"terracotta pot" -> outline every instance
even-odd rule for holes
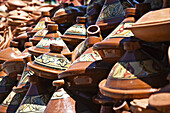
[[[33,29],[32,31],[28,32],[27,32],[30,38],[31,37],[32,38],[35,33],[40,30],[44,29],[46,26],[45,25],[45,21],[51,21],[50,17],[49,19],[50,13],[48,12],[42,12],[41,14],[41,18],[34,28]]]
[[[167,83],[166,77],[167,75],[167,70],[164,65],[163,65],[148,54],[142,50],[140,45],[139,42],[125,42],[124,44],[124,48],[127,52],[122,57],[119,62],[116,63],[113,67],[107,79],[107,80],[108,81],[104,80],[99,84],[100,91],[103,95],[114,98],[121,99],[145,98],[148,97],[153,93],[158,91],[159,89],[158,88],[165,86]]]
[[[125,51],[123,49],[123,42],[127,40],[131,39],[132,36],[134,36],[132,32],[130,30],[126,30],[125,27],[133,25],[133,24],[135,21],[134,17],[136,10],[135,8],[127,8],[125,12],[126,12],[125,15],[126,18],[121,22],[117,28],[112,31],[102,42],[99,42],[95,44],[94,43],[93,50],[98,52],[104,61],[110,62],[114,62],[114,63],[118,61],[119,61],[120,57],[121,58]]]
[[[51,83],[53,81],[46,79],[42,78],[35,75],[31,75],[30,77],[29,75],[30,87],[28,91],[25,96],[16,112],[16,113],[25,112],[43,112],[45,110],[46,106],[52,95],[54,91],[54,89]]]
[[[60,35],[61,35],[59,31],[57,31],[58,29],[58,25],[56,24],[52,25],[54,24],[50,24],[49,26],[48,24],[48,32],[42,40],[41,38],[41,41],[35,46],[31,47],[28,49],[31,54],[35,56],[39,56],[50,51],[49,47],[51,43],[53,43],[61,45],[64,47],[62,52],[61,52],[63,55],[70,56],[71,54],[70,50],[68,48],[64,42],[60,37]]]
[[[45,24],[46,27],[44,29],[40,30],[36,33],[35,34],[32,38],[28,38],[30,39],[28,40],[32,42],[34,46],[38,44],[38,43],[47,33],[48,32],[47,27],[49,24],[55,24],[55,22],[51,21],[46,21]]]
[[[52,113],[50,112],[56,113],[61,112],[65,113],[69,112],[72,113],[76,113],[75,108],[75,101],[67,94],[63,88],[59,88],[63,86],[61,85],[64,85],[64,82],[61,80],[56,80],[54,81],[53,82],[53,86],[56,86],[56,90],[50,100],[44,112],[45,113]]]
[[[103,6],[99,16],[96,22],[96,24],[100,27],[102,31],[105,30],[105,34],[104,32],[101,33],[108,35],[109,32],[110,34],[111,30],[113,30],[124,18],[124,13],[123,8],[119,0],[115,0],[111,1],[112,0],[106,0],[104,5]],[[111,9],[113,8],[113,10],[109,10]]]
[[[102,41],[101,33],[100,28],[96,25],[92,25],[88,27],[87,30],[87,38],[76,47],[73,52],[72,57],[72,62],[73,62],[82,54],[90,47],[91,47],[96,43]]]
[[[86,29],[85,25],[86,21],[86,17],[80,17],[78,16],[76,20],[77,24],[74,25],[67,29],[63,35],[60,37],[69,44],[72,45],[77,45],[85,39],[86,39]]]
[[[9,11],[10,10],[14,10],[18,8],[16,7],[21,7],[21,8],[27,5],[22,1],[20,0],[9,0],[5,2],[5,4]]]
[[[65,70],[66,69],[70,66],[70,62],[69,61],[66,57],[61,54],[61,52],[63,48],[63,46],[55,45],[56,44],[51,44],[50,47],[50,52],[44,54],[38,57],[33,61],[35,62],[32,62],[32,61],[28,63],[28,68],[33,71],[35,72],[35,74],[41,77],[49,79],[58,79],[58,74]]]
[[[164,9],[157,10],[155,11],[151,11],[142,16],[135,24],[130,27],[128,27],[133,33],[135,36],[136,37],[142,40],[150,42],[156,42],[169,41],[169,32],[168,30],[170,25],[169,24],[169,16],[167,12],[169,12],[170,8],[166,8]],[[154,17],[154,21],[153,19]]]

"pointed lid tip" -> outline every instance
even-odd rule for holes
[[[48,24],[47,27],[48,30],[51,31],[58,31],[58,24]]]
[[[131,16],[135,16],[136,14],[136,8],[126,8],[125,11],[125,17]]]
[[[50,16],[50,12],[44,12],[46,11],[42,12],[41,14],[43,17]]]
[[[92,36],[100,32],[100,29],[98,25],[90,25],[87,29],[87,35],[92,35]]]

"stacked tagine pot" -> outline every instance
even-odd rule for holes
[[[37,57],[38,56],[39,56],[45,53],[50,51],[49,47],[51,46],[49,45],[53,43],[61,45],[64,47],[62,51],[62,55],[63,54],[67,56],[70,56],[71,54],[70,50],[68,48],[64,42],[61,38],[61,36],[60,38],[61,34],[58,30],[58,25],[56,24],[49,24],[47,27],[48,32],[45,36],[45,37],[42,38],[39,43],[35,46],[31,47],[28,49],[31,54]]]
[[[90,36],[86,39],[90,38],[89,39],[88,41],[89,47],[81,56],[76,59],[68,69],[59,74],[59,78],[64,78],[64,79],[66,83],[66,91],[70,96],[76,100],[77,108],[76,107],[76,112],[99,112],[100,108],[100,106],[94,103],[93,102],[92,97],[97,94],[98,90],[98,84],[102,79],[106,77],[111,68],[112,64],[102,61],[101,57],[92,50],[92,45],[97,42],[101,41],[101,37],[95,36]]]
[[[54,87],[52,85],[52,80],[57,79],[58,79],[58,74],[62,72],[62,71],[66,69],[70,66],[70,62],[67,59],[67,58],[62,55],[61,52],[63,48],[63,46],[60,46],[55,44],[51,44],[50,47],[50,52],[48,53],[46,53],[38,57],[33,61],[30,61],[28,64],[28,68],[33,71],[34,71],[35,74],[30,76],[29,75],[30,87],[20,106],[17,111],[18,113],[21,112],[32,112],[37,111],[42,112],[45,110],[46,106],[52,95],[54,91]],[[39,106],[39,108],[38,109],[34,106]],[[34,101],[31,100],[33,99]]]

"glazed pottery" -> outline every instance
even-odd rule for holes
[[[95,44],[94,43],[93,50],[98,52],[104,61],[111,62],[115,63],[115,62],[119,61],[122,56],[123,55],[125,51],[123,49],[123,42],[127,40],[129,40],[134,36],[132,32],[129,30],[124,29],[128,26],[132,26],[135,21],[135,18],[134,18],[136,10],[135,8],[128,8],[124,11],[126,12],[125,15],[126,18],[118,25],[116,29],[115,29],[102,41]]]
[[[32,31],[28,32],[27,32],[30,38],[31,37],[32,38],[35,33],[40,30],[44,29],[46,26],[45,25],[45,21],[51,21],[50,17],[49,19],[50,13],[48,12],[42,12],[41,14],[41,18],[34,28],[33,29]]]
[[[170,21],[169,14],[170,8],[165,8],[163,9],[158,10],[154,11],[151,11],[142,16],[135,24],[130,27],[128,27],[133,33],[135,36],[136,37],[142,40],[150,42],[156,42],[169,41],[169,25],[170,27],[169,22]]]
[[[42,78],[35,75],[30,75],[32,76],[29,76],[30,87],[29,87],[28,91],[25,96],[16,112],[16,113],[33,112],[43,112],[45,110],[46,106],[52,95],[54,91],[54,88],[51,83],[53,82],[51,80]]]
[[[99,16],[96,22],[96,23],[101,29],[102,30],[107,30],[107,32],[111,32],[111,30],[113,30],[124,18],[124,13],[123,8],[119,0],[106,0],[104,5],[103,6]]]
[[[38,57],[32,62],[32,61],[28,63],[28,68],[33,71],[34,71],[35,74],[41,77],[49,79],[58,79],[58,74],[65,70],[69,67],[71,63],[69,61],[65,56],[61,54],[61,52],[63,48],[63,46],[55,44],[51,44],[50,47],[50,52],[44,54]]]
[[[61,37],[64,41],[71,45],[77,45],[85,39],[86,39],[86,29],[85,25],[86,21],[86,17],[82,17],[78,16],[76,20],[77,24],[74,25],[67,29],[63,35]]]
[[[99,26],[95,25],[90,25],[87,29],[87,38],[78,45],[74,50],[72,56],[72,62],[73,62],[82,54],[89,48],[91,47],[96,43],[102,41],[102,39],[101,32]]]
[[[96,54],[92,51],[92,47],[90,47],[78,58],[76,59],[68,69],[59,74],[59,78],[64,78],[66,82],[66,89],[69,89],[67,90],[66,90],[69,95],[73,97],[76,101],[77,105],[76,111],[80,111],[84,109],[88,111],[85,112],[91,111],[92,112],[99,112],[100,108],[100,106],[94,103],[92,99],[93,96],[97,94],[98,90],[98,88],[97,86],[100,81],[105,78],[110,70],[110,67],[113,65],[102,61],[101,57],[97,54]]]
[[[63,83],[64,80],[55,80],[54,82],[53,80],[53,85],[56,86],[56,90],[50,100],[44,112],[45,113],[52,113],[50,112],[57,113],[76,113],[75,108],[75,102],[66,92],[63,88],[59,88],[63,86],[61,85],[64,85],[64,81]]]
[[[144,98],[148,97],[153,93],[158,92],[159,88],[165,86],[167,83],[166,77],[168,72],[164,65],[163,65],[158,61],[149,55],[149,54],[142,50],[140,45],[138,41],[134,42],[130,41],[132,42],[124,42],[124,48],[127,52],[122,57],[119,62],[116,63],[113,67],[107,79],[100,82],[99,87],[102,94],[109,97],[119,99],[127,99],[140,98]]]
[[[48,24],[55,24],[55,22],[51,21],[46,21],[45,23],[46,27],[44,29],[40,30],[36,33],[35,34],[32,38],[29,38],[29,42],[30,41],[34,44],[32,45],[37,45],[38,43],[47,33],[48,32],[47,27]]]
[[[86,13],[87,11],[86,15],[87,19],[87,26],[92,25],[94,25],[95,24],[98,17],[100,13],[99,11],[101,10],[105,0],[91,0],[87,7]]]
[[[50,51],[49,46],[50,48],[50,44],[55,43],[55,44],[59,44],[59,45],[63,46],[63,49],[61,53],[64,55],[69,56],[71,55],[71,52],[70,51],[64,42],[60,37],[61,35],[59,31],[58,30],[58,25],[56,24],[52,25],[54,24],[49,24],[47,28],[48,32],[45,36],[45,37],[42,38],[39,43],[35,46],[31,47],[28,49],[31,54],[37,57],[38,56],[39,56]]]

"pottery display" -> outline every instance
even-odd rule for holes
[[[116,62],[120,60],[120,59],[123,55],[125,51],[123,49],[123,42],[127,41],[125,40],[129,40],[134,36],[133,33],[129,30],[125,29],[126,27],[131,26],[134,24],[135,20],[134,15],[135,17],[136,9],[134,8],[127,8],[125,11],[125,16],[126,18],[116,27],[117,28],[113,30],[104,40],[95,44],[94,43],[93,50],[98,52],[104,61],[111,62],[115,63]]]
[[[54,24],[51,24],[47,26],[48,33],[45,35],[46,36],[42,38],[39,43],[35,46],[31,47],[28,49],[31,54],[37,57],[38,56],[39,56],[50,51],[49,46],[50,48],[50,44],[55,43],[55,44],[59,44],[59,45],[63,46],[63,49],[61,53],[64,55],[69,56],[71,55],[71,52],[70,51],[64,42],[60,37],[61,35],[59,31],[58,30],[58,25],[56,24],[52,25]]]
[[[167,83],[166,77],[168,72],[167,68],[162,64],[152,57],[147,53],[141,49],[139,42],[124,42],[124,48],[126,51],[124,55],[120,60],[120,61],[115,64],[110,72],[110,73],[107,79],[100,82],[99,86],[100,90],[101,93],[106,96],[118,99],[123,99],[144,98],[148,97],[153,93],[158,92],[159,88],[165,86]]]
[[[81,42],[86,39],[86,27],[85,25],[86,21],[86,17],[82,17],[78,16],[76,20],[76,23],[78,23],[74,25],[67,29],[63,35],[61,37],[65,42],[71,45],[77,45]]]
[[[41,77],[49,79],[58,79],[58,74],[67,69],[71,64],[69,60],[63,55],[62,56],[61,52],[63,48],[63,46],[55,44],[51,44],[50,47],[50,52],[44,54],[36,58],[33,62],[31,60],[28,64],[28,68],[33,71],[34,71],[35,74]]]
[[[9,10],[13,10],[17,9],[17,7],[23,8],[22,7],[26,6],[26,2],[25,4],[22,0],[7,0],[5,3],[5,4],[8,9]]]
[[[169,41],[169,13],[168,13],[170,9],[170,8],[163,8],[165,9],[154,10],[156,11],[151,11],[142,16],[137,22],[136,20],[136,23],[130,27],[128,27],[133,33],[135,37],[136,37],[142,40],[150,42],[158,42]]]
[[[101,30],[105,30],[106,31],[102,33],[108,35],[109,32],[110,34],[111,30],[113,30],[124,18],[124,13],[123,8],[119,0],[115,0],[111,1],[112,0],[106,0],[104,4],[97,20],[96,23],[101,29]],[[110,10],[111,9],[113,10]]]

